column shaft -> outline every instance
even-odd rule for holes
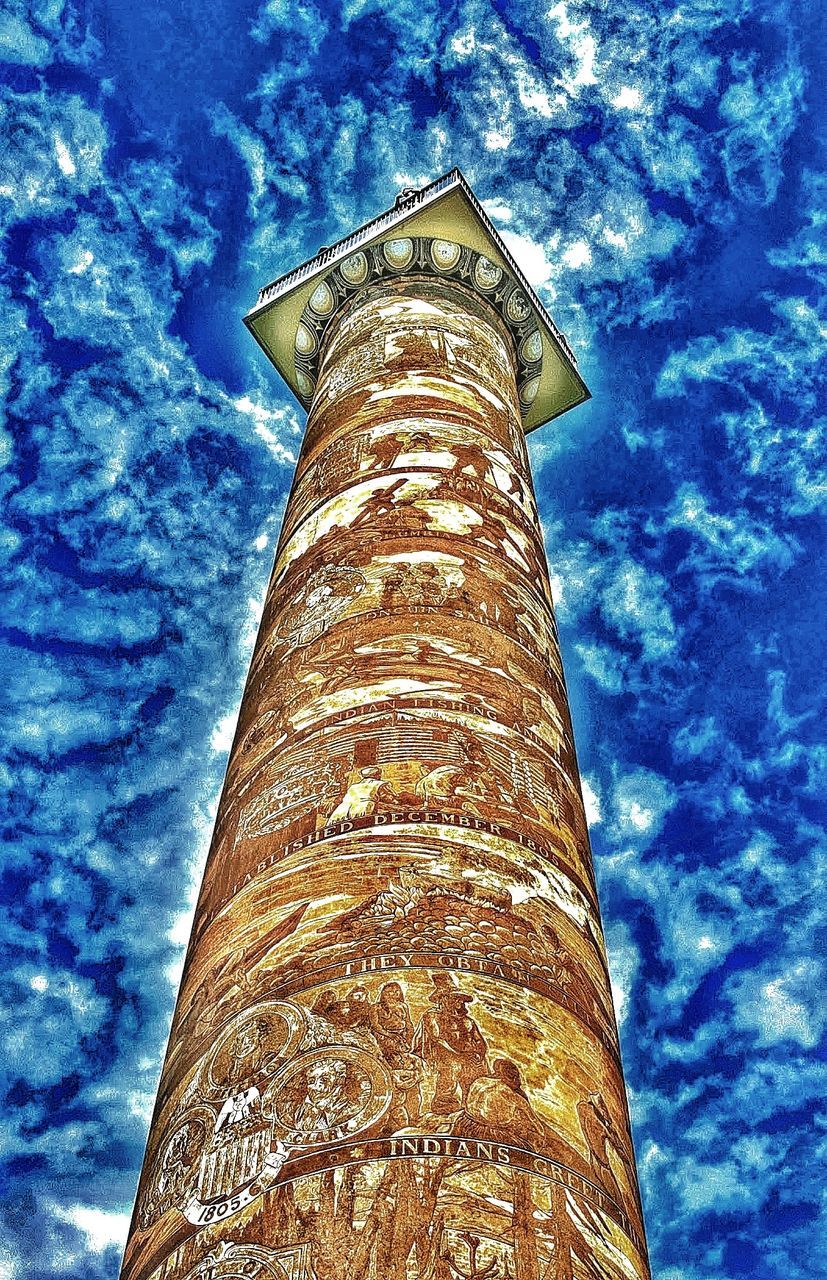
[[[242,706],[173,1025],[123,1276],[128,1280],[219,1280],[250,1276],[298,1280],[468,1280],[646,1276],[645,1246],[615,1022],[546,564],[521,425],[513,342],[493,309],[459,285],[413,276],[372,286],[351,298],[326,331],[316,388]]]

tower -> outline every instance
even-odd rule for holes
[[[122,1280],[626,1280],[649,1276],[615,1020],[545,559],[524,434],[588,397],[571,353],[458,172],[451,172],[262,291],[247,326],[310,413],[248,678],[196,913],[122,1272]]]

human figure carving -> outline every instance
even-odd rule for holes
[[[310,1065],[305,1080],[305,1094],[294,1114],[293,1120],[296,1131],[309,1135],[332,1129],[341,1122],[347,1120],[353,1112],[352,1104],[345,1091],[347,1079],[347,1066],[345,1062],[334,1059],[327,1059]]]
[[[396,1102],[392,1122],[401,1127],[417,1118],[421,1110],[420,1062],[412,1051],[414,1029],[400,983],[393,981],[382,985],[377,1001],[371,1007],[371,1026],[374,1037],[392,1073],[396,1092]]]
[[[432,516],[427,510],[416,506],[412,497],[396,503],[393,498],[403,486],[409,482],[403,477],[396,481],[389,487],[370,494],[355,517],[347,525],[353,533],[358,531],[383,518],[386,524],[399,533],[428,528]],[[333,533],[338,526],[333,526],[329,532]]]
[[[577,1103],[576,1110],[581,1130],[588,1146],[590,1169],[597,1182],[608,1190],[621,1203],[622,1193],[610,1161],[609,1148],[613,1149],[625,1165],[626,1158],[617,1138],[614,1125],[602,1094],[596,1090]]]
[[[479,446],[469,443],[459,443],[451,446],[451,451],[455,460],[454,464],[450,470],[450,474],[462,474],[469,470],[479,481],[484,481],[488,472],[490,461],[484,452]]]
[[[463,1105],[472,1082],[485,1072],[486,1042],[477,1024],[465,1009],[474,997],[461,991],[452,975],[437,973],[432,976],[431,1007],[422,1014],[414,1035],[413,1051],[420,1056],[435,1076],[431,1110],[436,1114],[450,1114]]]
[[[374,438],[370,443],[370,449],[372,456],[371,470],[383,471],[391,468],[397,456],[405,450],[405,439],[396,431]]]
[[[473,800],[483,798],[484,792],[479,781],[483,771],[482,766],[466,762],[462,764],[450,764],[435,766],[416,784],[416,793],[421,799],[424,808],[438,807],[439,803],[446,803],[460,799],[470,802],[469,807],[474,809]]]
[[[384,984],[380,989],[378,998],[371,1010],[371,1025],[374,1036],[383,1054],[390,1063],[394,1063],[401,1053],[407,1055],[411,1051],[414,1029],[400,983],[393,981]]]
[[[372,1026],[371,1005],[367,989],[361,984],[357,984],[349,989],[343,998],[339,1001],[336,1012],[335,1025],[340,1029],[352,1031],[370,1031]]]
[[[360,769],[358,778],[348,786],[343,798],[327,819],[327,826],[350,818],[366,816],[373,813],[378,799],[383,791],[389,789],[383,779],[381,767],[376,766],[366,766]]]

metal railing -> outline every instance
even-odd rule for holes
[[[284,276],[264,287],[259,293],[257,307],[269,302],[288,292],[302,281],[327,266],[333,261],[348,256],[367,240],[372,238],[383,230],[392,226],[413,209],[427,202],[452,185],[461,185],[468,190],[459,170],[455,169],[448,174],[400,201],[390,210],[378,216],[332,246],[321,249],[314,257]]]

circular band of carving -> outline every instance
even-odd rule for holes
[[[408,237],[388,240],[356,252],[335,267],[316,286],[298,324],[294,342],[296,380],[302,400],[309,407],[316,387],[321,349],[326,330],[342,305],[357,292],[376,282],[412,274],[455,280],[478,295],[494,308],[508,329],[514,344],[517,363],[517,381],[522,413],[527,412],[538,391],[542,366],[542,339],[531,305],[522,288],[507,271],[481,254],[454,241],[427,237]]]

